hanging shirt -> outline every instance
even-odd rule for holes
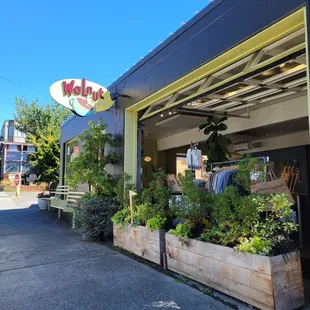
[[[188,149],[186,157],[187,165],[189,169],[201,169],[202,167],[202,155],[201,150],[195,148],[193,149]]]

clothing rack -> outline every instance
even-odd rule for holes
[[[211,164],[211,170],[213,170],[214,166],[227,165],[233,165],[237,163],[242,161],[242,159],[238,160],[234,160],[221,162],[216,162]],[[270,160],[269,159],[268,157],[255,157],[256,159],[261,160],[265,163],[263,164],[268,164],[266,163]]]
[[[214,192],[215,194],[223,192],[224,188],[233,184],[233,180],[234,176],[237,172],[236,167],[239,163],[243,161],[245,159],[241,159],[237,160],[232,160],[220,162],[216,162],[210,164],[212,172],[213,172],[215,167],[223,168],[224,167],[228,167],[228,169],[220,169],[220,171],[211,174],[208,179],[209,185],[209,191],[213,193]],[[257,162],[259,161],[264,163],[264,175],[266,176],[267,169],[267,165],[266,165],[270,158],[266,157],[254,157]],[[240,188],[241,192],[241,193],[245,190]],[[229,166],[232,166],[233,169],[229,169]],[[255,172],[254,170],[253,173]]]
[[[225,165],[233,165],[237,163],[242,161],[244,159],[239,159],[241,160],[236,160],[220,162],[216,162],[211,164],[211,171],[213,170],[214,166]],[[268,170],[267,164],[269,161],[269,157],[254,157],[258,160],[262,160],[264,162],[265,166],[264,171],[265,177],[264,182],[267,182],[267,178]]]

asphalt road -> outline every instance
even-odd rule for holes
[[[193,309],[197,310],[216,309],[224,310],[231,308],[183,283],[177,282],[172,278],[151,268],[100,244],[83,242],[80,235],[71,230],[68,223],[57,221],[55,214],[44,211],[39,211],[33,194],[22,194],[23,198],[11,198],[0,192],[0,310],[34,310],[38,309],[59,310],[109,309],[113,310],[148,309]]]

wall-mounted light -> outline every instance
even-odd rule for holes
[[[144,159],[144,161],[148,163],[149,162],[151,162],[152,158],[150,156],[146,156]]]

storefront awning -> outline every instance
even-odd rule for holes
[[[305,30],[303,28],[287,36],[231,65],[207,77],[180,91],[179,91],[160,101],[155,103],[145,110],[140,120],[146,119],[156,115],[161,114],[161,118],[167,118],[178,113],[191,115],[224,114],[232,116],[237,116],[245,112],[249,108],[257,108],[265,104],[269,104],[278,99],[306,92],[307,88],[307,80],[305,46]]]

